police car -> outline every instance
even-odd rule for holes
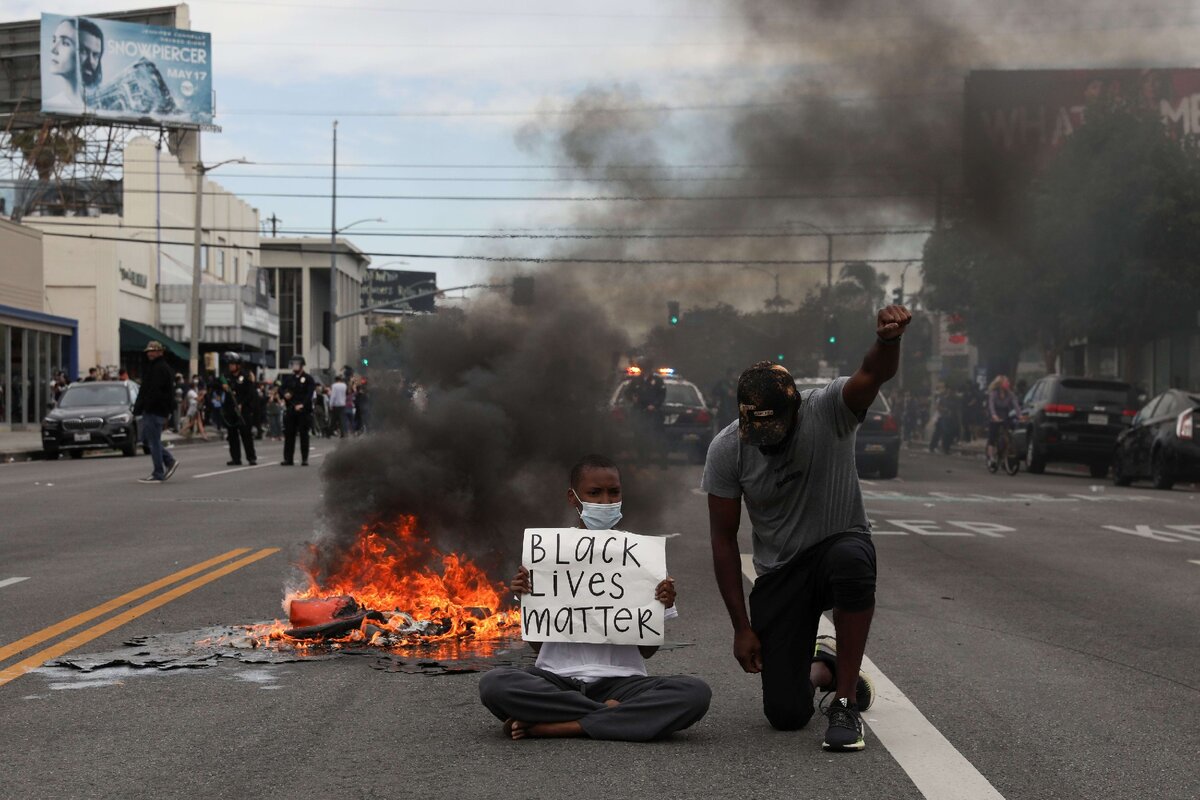
[[[666,393],[663,405],[663,429],[669,452],[682,452],[694,463],[703,463],[710,443],[716,432],[716,420],[704,396],[695,384],[682,378],[669,366],[654,371],[663,381]],[[626,369],[611,396],[609,406],[612,417],[620,426],[626,440],[632,440],[634,433],[631,423],[632,381],[642,374],[642,370],[636,366]]]

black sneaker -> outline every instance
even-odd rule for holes
[[[175,461],[166,471],[164,476],[163,481],[169,480],[173,476],[177,470],[179,465],[179,461]]]
[[[242,462],[240,460],[234,461],[236,460],[231,460],[227,462],[227,466],[241,466]]]
[[[825,635],[817,637],[813,660],[825,664],[834,676],[836,689],[836,642],[835,637]],[[856,705],[862,711],[867,711],[873,704],[875,697],[875,689],[868,673],[860,669],[856,689]]]
[[[138,480],[139,483],[151,484],[155,484],[162,483],[163,479],[153,477],[153,475],[146,477]]]
[[[309,464],[308,460],[306,459],[305,459],[301,461],[303,467],[304,466],[308,466]]]
[[[831,751],[859,751],[865,749],[865,742],[863,736],[863,722],[857,706],[843,698],[834,701],[826,712],[829,722],[822,748]]]
[[[292,466],[294,465],[294,461],[282,461],[278,464],[281,466]]]

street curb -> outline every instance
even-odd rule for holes
[[[28,448],[17,450],[0,451],[0,464],[47,460],[44,450],[39,447],[35,449]],[[169,440],[164,440],[164,445],[171,449],[176,447],[225,442],[224,438],[210,438],[207,442],[200,439],[188,439],[179,437]]]

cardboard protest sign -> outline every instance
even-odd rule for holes
[[[663,644],[664,605],[654,598],[656,586],[667,577],[664,538],[615,531],[558,528],[525,530],[521,562],[530,573],[531,591],[521,596],[522,634],[525,641],[546,641],[654,645]]]

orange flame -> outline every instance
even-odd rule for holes
[[[467,638],[496,639],[516,632],[519,621],[519,611],[500,611],[502,584],[494,584],[470,558],[456,553],[441,554],[420,530],[415,516],[401,516],[393,525],[363,525],[356,542],[327,575],[318,575],[315,556],[306,567],[308,586],[287,595],[283,604],[287,609],[292,601],[349,594],[365,609],[382,612],[386,620],[364,620],[361,626],[337,640],[383,646]],[[286,639],[284,623],[275,623],[268,635],[274,639]]]

